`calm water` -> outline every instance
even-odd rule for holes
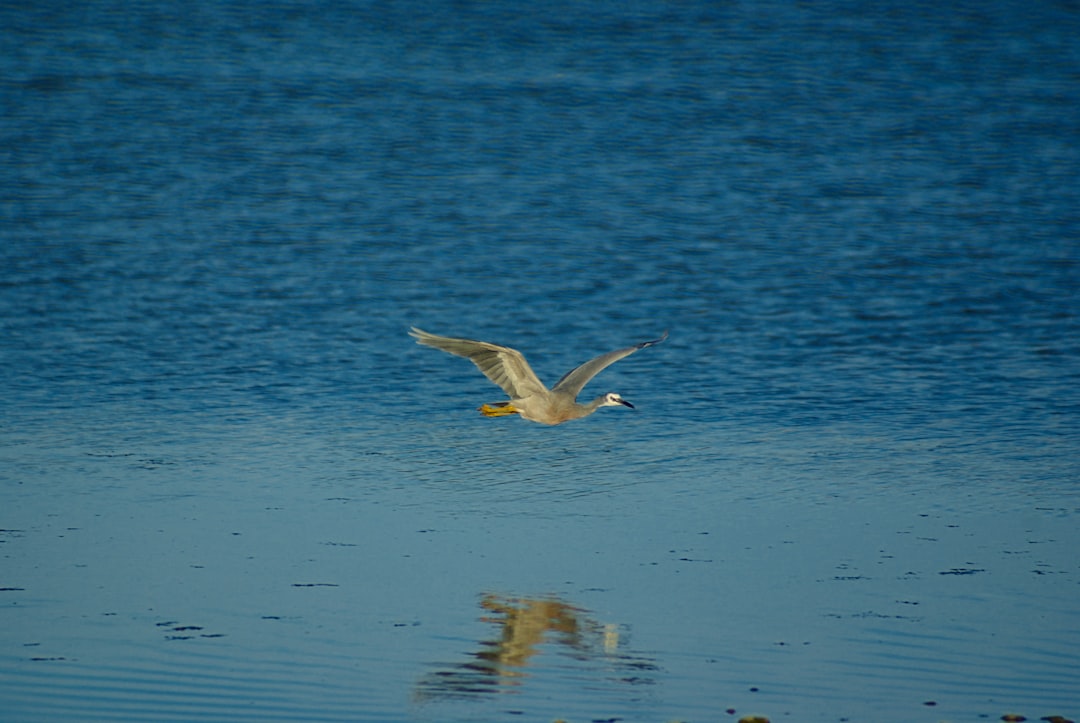
[[[0,6],[0,702],[5,720],[719,721],[758,713],[776,721],[970,721],[1080,715],[1080,19],[1074,3],[634,3],[545,4],[279,3],[252,7],[215,2]],[[409,325],[520,347],[547,382],[594,354],[671,331],[670,340],[609,368],[586,392],[618,391],[636,405],[554,428],[474,412],[502,395],[466,362],[411,343]]]

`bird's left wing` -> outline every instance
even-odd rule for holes
[[[520,352],[512,348],[470,339],[438,336],[413,327],[410,332],[419,344],[426,345],[459,356],[470,359],[481,371],[484,375],[501,388],[513,399],[518,399],[548,391]]]

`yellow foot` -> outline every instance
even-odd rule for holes
[[[477,409],[485,416],[490,417],[496,417],[517,414],[518,410],[514,408],[509,402],[492,405],[484,404]]]

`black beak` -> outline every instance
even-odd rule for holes
[[[629,402],[623,399],[619,399],[618,402],[623,405],[632,409],[636,408]]]

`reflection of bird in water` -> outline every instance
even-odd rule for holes
[[[580,365],[565,375],[549,390],[538,378],[520,352],[512,348],[475,340],[437,336],[413,327],[410,333],[421,344],[469,359],[493,382],[504,390],[511,398],[509,402],[482,405],[479,409],[485,416],[493,417],[517,414],[530,421],[553,425],[588,416],[604,405],[634,407],[617,393],[610,392],[600,396],[585,404],[577,403],[576,398],[586,384],[603,369],[640,349],[657,344],[667,338],[667,332],[660,338],[604,354]]]
[[[518,667],[524,666],[534,654],[548,632],[561,633],[560,641],[574,647],[579,644],[577,614],[583,612],[560,601],[551,599],[525,599],[505,600],[490,594],[484,596],[480,606],[503,617],[483,617],[484,622],[494,622],[502,625],[502,638],[488,651],[478,655],[482,658],[492,660],[500,664]]]
[[[499,634],[495,639],[479,641],[481,650],[471,654],[471,660],[443,668],[426,675],[417,685],[416,694],[419,699],[469,697],[498,691],[508,685],[517,686],[527,677],[531,659],[541,651],[541,645],[554,643],[561,645],[574,660],[584,663],[600,661],[605,669],[612,665],[623,671],[618,680],[632,684],[653,682],[640,674],[656,670],[653,660],[619,652],[618,626],[601,624],[590,619],[585,611],[556,598],[507,598],[487,593],[479,602],[485,613],[480,620],[500,626]]]

